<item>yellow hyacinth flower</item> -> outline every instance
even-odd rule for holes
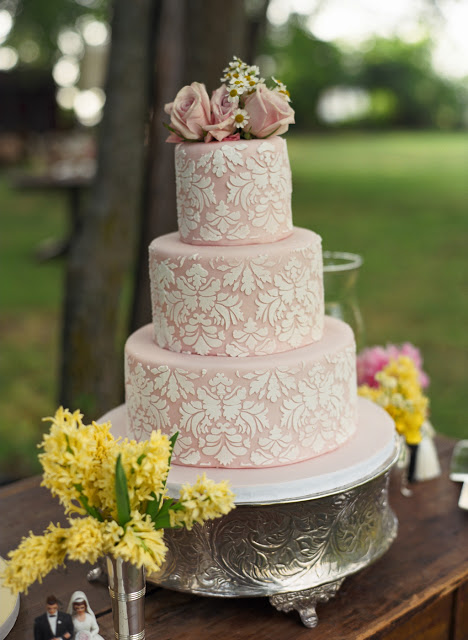
[[[34,535],[31,531],[28,537],[23,537],[21,542],[16,549],[8,553],[8,563],[2,575],[4,585],[10,588],[13,593],[27,592],[30,585],[36,581],[42,582],[42,580],[49,572],[64,563],[66,552],[67,530],[51,523],[43,535]]]
[[[184,486],[179,503],[165,497],[167,480],[173,448],[177,435],[170,438],[156,431],[146,441],[115,440],[110,431],[111,423],[85,425],[79,411],[71,412],[60,407],[53,417],[45,418],[52,423],[41,445],[43,451],[39,457],[44,470],[42,484],[59,498],[67,513],[85,517],[68,518],[68,529],[51,523],[42,536],[31,534],[23,539],[17,549],[9,553],[9,561],[3,574],[4,582],[14,592],[27,591],[28,586],[64,562],[66,556],[73,560],[94,563],[101,555],[110,554],[152,572],[157,571],[164,561],[167,550],[164,540],[164,529],[173,526],[191,526],[227,513],[234,506],[232,493],[225,482],[216,484],[205,477],[199,478],[193,487]]]
[[[144,516],[137,511],[132,513],[131,520],[127,523],[124,534],[117,544],[111,551],[112,555],[117,558],[121,558],[126,561],[130,562],[138,567],[144,566],[148,572],[153,572],[158,570],[161,566],[165,558],[167,552],[167,548],[164,542],[163,530],[159,529],[155,530],[149,516]]]
[[[214,481],[207,479],[205,474],[198,477],[194,485],[184,485],[181,490],[180,495],[180,502],[183,508],[170,512],[172,526],[185,526],[189,531],[195,523],[203,524],[207,520],[214,519],[226,514],[234,508],[234,495],[226,481],[216,484]]]
[[[413,361],[408,356],[399,356],[398,358],[389,362],[375,377],[379,384],[378,388],[372,388],[366,385],[360,386],[358,390],[360,395],[374,401],[385,409],[394,420],[397,432],[405,437],[406,442],[411,445],[421,442],[421,427],[427,417],[428,405],[428,398],[423,394],[419,380],[419,373]]]
[[[81,518],[69,519],[70,526],[68,530],[67,543],[67,554],[70,559],[78,561],[82,563],[88,562],[95,563],[100,556],[104,554],[104,541],[105,523],[91,517]]]

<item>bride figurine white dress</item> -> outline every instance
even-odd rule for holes
[[[104,640],[99,634],[99,627],[97,623],[95,615],[90,606],[86,594],[82,591],[77,591],[72,594],[67,611],[72,617],[74,629],[74,640]]]

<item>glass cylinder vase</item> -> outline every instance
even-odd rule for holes
[[[359,271],[363,261],[361,255],[344,252],[334,252],[324,251],[323,256],[324,280],[325,314],[340,319],[350,325],[354,332],[358,352],[365,346],[365,332],[364,325],[356,294],[356,287]]]
[[[111,598],[114,629],[114,635],[117,640],[145,640],[145,622],[144,609],[146,586],[146,580],[144,568],[138,568],[130,563],[107,555],[107,567],[109,587],[109,591]]]

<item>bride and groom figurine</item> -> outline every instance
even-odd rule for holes
[[[99,628],[94,613],[90,607],[89,602],[85,593],[81,591],[75,591],[71,597],[66,613],[58,611],[58,602],[55,596],[49,596],[46,601],[46,613],[35,619],[34,628],[34,640],[104,640],[99,634]]]

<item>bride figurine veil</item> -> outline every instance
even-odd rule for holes
[[[67,609],[67,614],[73,615],[74,612],[73,607],[74,603],[83,601],[86,603],[87,611],[89,614],[95,618],[95,614],[92,610],[86,595],[83,591],[75,591],[72,595],[69,602]]]

